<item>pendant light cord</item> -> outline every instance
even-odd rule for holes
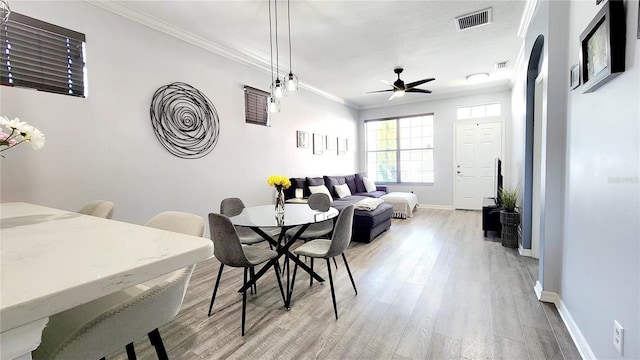
[[[289,47],[290,63],[289,61],[290,67],[290,74],[292,74],[292,70],[291,43],[291,36],[290,17],[290,0],[287,0],[287,11],[288,23]]]
[[[278,19],[277,4],[277,0],[274,0],[275,16],[275,33],[276,53],[276,78],[279,79],[279,58],[278,37]]]
[[[269,30],[270,36],[270,55],[271,75],[271,82],[272,84],[274,80],[273,65],[273,56],[272,27],[271,6],[271,0],[269,0],[269,24],[270,32]]]

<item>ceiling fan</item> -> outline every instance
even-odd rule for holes
[[[383,90],[368,92],[369,93],[388,92],[392,91],[393,93],[388,100],[392,100],[396,97],[404,96],[405,92],[416,93],[431,93],[430,90],[419,89],[415,87],[434,80],[436,78],[429,78],[420,80],[406,84],[400,79],[400,75],[403,71],[403,68],[395,68],[393,73],[397,73],[398,79],[392,84],[384,80],[380,80],[384,83],[390,85],[392,89]]]

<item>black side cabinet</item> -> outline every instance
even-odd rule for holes
[[[496,203],[496,200],[493,198],[483,198],[482,217],[482,229],[486,238],[487,234],[487,231],[496,231],[500,233],[501,231],[500,214],[499,207]]]

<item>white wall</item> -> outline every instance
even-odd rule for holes
[[[636,39],[638,19],[638,1],[625,1],[627,29],[626,54],[626,71],[593,93],[583,94],[581,87],[569,92],[568,106],[567,173],[566,179],[565,236],[561,292],[562,298],[598,359],[640,359],[640,108],[640,40]],[[577,63],[579,56],[578,38],[600,8],[591,2],[575,1],[570,6],[568,49],[570,62]],[[625,356],[620,356],[612,345],[613,323],[616,318],[625,328]]]
[[[398,105],[381,108],[363,109],[359,111],[360,126],[359,133],[364,140],[364,121],[399,116],[405,116],[430,113],[434,113],[434,168],[435,176],[433,184],[392,184],[388,186],[391,191],[413,191],[417,196],[420,204],[431,206],[453,208],[454,180],[454,132],[458,107],[500,102],[502,107],[503,134],[507,133],[510,125],[511,107],[511,91],[500,91],[445,99]],[[360,171],[366,171],[366,155],[363,140],[360,146]],[[505,143],[503,138],[503,148]]]
[[[571,92],[568,88],[569,67],[579,61],[579,36],[601,7],[590,1],[541,1],[526,37],[525,53],[527,60],[534,41],[539,34],[545,35],[542,71],[546,83],[544,101],[546,113],[546,203],[542,209],[545,217],[544,247],[540,264],[540,280],[544,291],[558,296],[557,303],[584,356],[606,359],[640,359],[640,183],[640,114],[638,100],[640,96],[640,58],[637,39],[638,1],[625,1],[627,19],[626,72],[592,93],[583,95],[581,86]],[[514,86],[512,101],[514,112],[511,135],[513,140],[508,149],[512,156],[511,171],[522,171],[524,163],[524,81],[526,74],[520,73]],[[618,320],[625,328],[624,358],[618,354],[612,344],[613,320]]]
[[[202,215],[218,210],[220,201],[225,197],[236,196],[243,198],[248,205],[273,203],[273,191],[265,181],[271,173],[291,176],[354,173],[357,167],[356,151],[340,156],[332,154],[312,155],[312,149],[296,149],[296,130],[348,137],[353,149],[357,148],[357,115],[355,110],[303,90],[282,101],[282,113],[274,115],[271,127],[245,124],[243,84],[266,89],[270,81],[270,75],[234,62],[84,2],[73,1],[11,2],[12,10],[86,34],[89,97],[84,99],[17,88],[0,87],[0,113],[11,118],[17,117],[39,128],[48,140],[42,150],[34,151],[27,145],[3,153],[7,157],[1,160],[1,201],[22,201],[75,210],[91,199],[108,199],[116,203],[115,219],[144,224],[155,213],[166,210],[186,211]],[[152,96],[158,87],[176,81],[186,82],[203,92],[216,107],[220,120],[220,137],[216,148],[206,157],[199,159],[180,159],[167,152],[156,139],[150,122],[149,109]]]

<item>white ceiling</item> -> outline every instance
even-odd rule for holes
[[[291,18],[292,66],[306,88],[322,93],[357,108],[366,108],[452,96],[482,89],[507,89],[522,42],[517,34],[525,5],[525,0],[498,1],[344,1],[294,0],[290,2]],[[265,70],[269,68],[269,34],[268,1],[236,1],[145,1],[91,2],[222,54]],[[406,94],[403,98],[387,101],[390,93],[367,94],[367,92],[389,88],[380,80],[396,81],[395,67],[405,68],[401,77],[406,83],[429,77],[437,79],[419,87],[432,90],[432,94]],[[454,17],[489,7],[493,10],[492,24],[457,32]],[[286,15],[287,1],[278,0],[280,56],[280,69],[282,74],[288,72],[289,56]],[[478,72],[491,73],[486,83],[471,85],[465,81],[466,76]],[[507,70],[494,70],[495,62],[509,61]],[[264,83],[263,89],[268,90],[269,83]]]

